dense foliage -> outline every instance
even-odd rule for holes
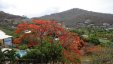
[[[58,52],[58,49],[60,48],[55,48],[54,44],[57,42],[58,45],[62,46],[62,51],[60,52],[67,61],[67,62],[76,63],[77,63],[78,60],[80,55],[80,48],[84,45],[84,41],[80,39],[80,38],[77,33],[73,33],[69,31],[62,27],[63,26],[54,21],[38,20],[33,20],[32,23],[28,23],[26,22],[18,25],[16,32],[16,33],[20,35],[18,39],[17,37],[14,41],[14,44],[19,45],[23,45],[23,44],[27,45],[28,48],[32,48],[33,50],[33,48],[38,46],[38,50],[35,51],[38,51],[34,53],[36,53],[40,51],[39,47],[40,48],[41,47],[43,51],[43,48],[46,47],[45,45],[44,47],[41,45],[46,42],[43,41],[47,41],[52,44],[53,50],[52,52],[52,49],[50,49],[51,53],[52,54],[48,55],[49,56],[52,58],[53,57],[55,57],[50,55],[53,54],[55,51],[55,53],[57,52],[59,54]],[[40,52],[42,54],[46,54],[43,52],[44,53]],[[48,45],[47,44],[47,49],[48,49]],[[51,60],[54,61],[54,60],[55,59]],[[58,54],[58,58],[59,56]],[[29,53],[28,54],[29,56]],[[39,55],[40,57],[40,54]]]
[[[58,44],[57,43],[53,44],[46,42],[44,42],[44,43],[39,46],[38,46],[34,48],[27,52],[29,53],[22,58],[27,59],[37,59],[38,64],[39,63],[44,62],[42,63],[47,63],[52,61],[57,62],[62,62],[63,61],[63,57],[61,51],[62,53],[62,46]]]
[[[112,37],[113,39],[113,29],[104,28],[98,27],[99,28],[95,27],[83,27],[85,28],[80,28],[71,30],[71,32],[78,33],[83,39],[84,40],[88,42],[93,44],[98,45],[106,46],[107,45],[108,46],[112,44],[113,44],[112,39],[113,41]]]

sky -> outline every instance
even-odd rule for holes
[[[24,16],[23,15],[31,18],[32,17],[39,17],[45,15],[49,15],[49,14],[61,12],[67,10],[74,8],[78,8],[82,9],[96,12],[109,13],[113,14],[113,0],[0,0],[0,11],[4,11],[4,12],[16,15]]]

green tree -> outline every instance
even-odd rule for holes
[[[29,59],[37,59],[37,62],[42,63],[55,62],[62,62],[63,58],[62,53],[62,46],[57,43],[57,42],[54,44],[53,44],[49,42],[45,41],[39,46],[37,46],[32,49],[29,51],[28,51],[27,55],[26,55],[22,58]]]

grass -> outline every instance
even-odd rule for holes
[[[97,49],[91,52],[93,53],[89,55],[85,55],[81,57],[81,59],[82,63],[85,64],[83,62],[87,62],[87,64],[88,64],[89,61],[89,64],[112,64],[113,62],[113,49],[109,46],[110,47],[105,47],[99,46],[95,48]],[[99,49],[99,47],[100,47],[100,48]]]
[[[14,37],[15,38],[17,36],[19,36],[15,34],[15,29],[11,29],[4,27],[0,27],[0,31],[1,30],[7,34],[5,35],[9,35]]]

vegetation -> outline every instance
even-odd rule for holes
[[[111,64],[111,63],[113,59],[113,29],[110,27],[113,27],[112,20],[113,20],[112,17],[113,15],[109,14],[105,14],[97,13],[79,9],[72,9],[67,11],[50,15],[41,17],[39,18],[34,18],[37,19],[47,19],[45,20],[34,20],[31,22],[26,22],[22,23],[23,21],[20,20],[24,19],[24,20],[28,18],[13,15],[5,13],[1,11],[0,12],[0,30],[4,31],[7,35],[9,35],[13,36],[13,44],[15,48],[11,51],[7,50],[3,52],[0,48],[0,64],[5,64],[1,61],[5,59],[10,59],[14,61],[16,59],[28,59],[33,60],[35,59],[37,63],[48,63],[52,64],[56,63],[59,64],[61,63],[66,64],[64,63],[70,64],[70,63],[74,64],[78,64],[81,62],[82,64],[82,59],[86,60],[90,60],[93,62],[89,64]],[[24,56],[19,56],[17,53],[18,50],[23,50],[27,51],[27,54]],[[58,24],[55,20],[58,20],[60,23],[60,20],[62,24]],[[15,26],[19,23],[21,23],[17,27],[17,29],[15,29]],[[70,29],[65,29],[68,27]],[[65,25],[65,26],[63,25],[64,23]],[[50,22],[49,19],[51,20]],[[53,20],[50,19],[55,19]],[[1,43],[0,46],[2,45]]]
[[[14,44],[18,46],[27,45],[26,47],[29,49],[30,49],[32,50],[28,52],[27,56],[23,57],[26,58],[30,58],[39,59],[41,56],[41,60],[38,61],[41,62],[54,62],[56,61],[68,63],[78,63],[79,61],[78,62],[80,55],[80,50],[85,43],[83,40],[81,40],[77,33],[74,33],[70,32],[64,28],[56,22],[54,21],[38,20],[33,20],[33,22],[31,23],[27,23],[19,24],[17,28],[16,33],[20,35],[19,38],[15,38],[14,43]],[[47,60],[44,60],[45,59]]]
[[[112,42],[113,35],[112,37],[113,32],[112,29],[108,30],[105,28],[100,28],[90,27],[86,27],[84,28],[78,28],[80,29],[71,30],[71,32],[75,32],[79,34],[83,40],[88,42],[87,45],[81,50],[84,50],[84,54],[81,61],[84,60],[89,60],[89,62],[92,61],[92,63],[99,64],[111,64],[111,62],[113,59],[113,54],[112,56],[113,52],[112,54],[113,48],[112,50],[113,40]]]
[[[82,39],[88,42],[93,44],[97,45],[101,44],[99,45],[108,45],[108,46],[112,44],[113,33],[112,29],[108,30],[105,28],[97,28],[93,27],[95,28],[91,27],[83,27],[85,28],[74,29],[76,30],[71,30],[71,32],[75,32],[79,34],[81,37],[82,38],[84,38]]]
[[[29,53],[22,58],[29,59],[37,59],[38,64],[39,63],[43,63],[41,62],[46,63],[48,63],[53,61],[54,62],[63,62],[62,50],[62,46],[57,43],[57,42],[54,44],[47,42],[45,42],[39,46],[34,47],[34,48],[27,52]]]

